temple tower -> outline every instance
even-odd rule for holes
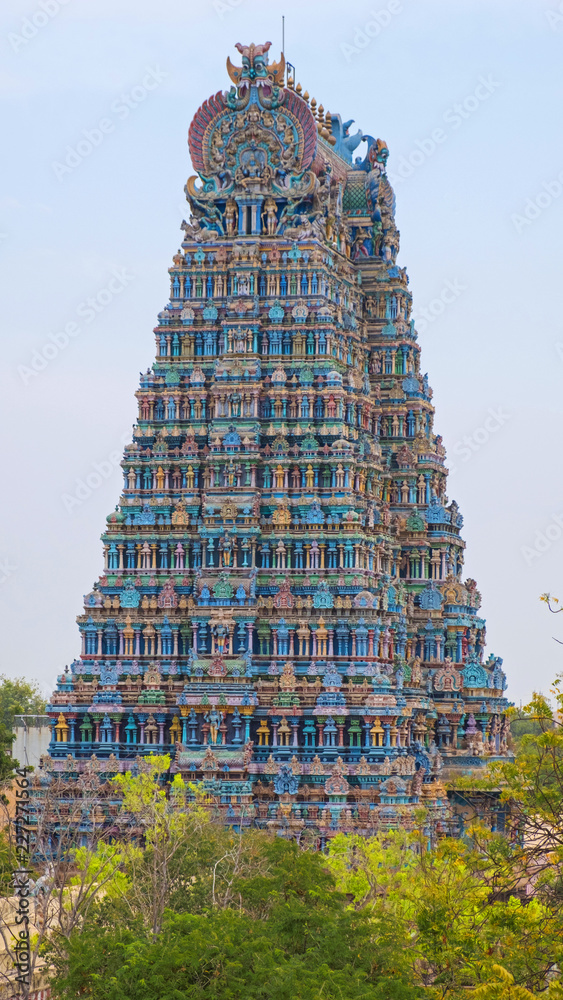
[[[122,770],[149,753],[171,753],[173,771],[203,782],[228,824],[272,827],[293,836],[306,829],[320,843],[340,830],[364,832],[409,822],[414,806],[424,801],[442,830],[456,829],[439,774],[443,765],[460,772],[507,753],[505,678],[498,657],[485,657],[485,629],[475,580],[463,580],[462,516],[447,495],[446,449],[434,431],[432,392],[421,364],[406,270],[396,265],[399,243],[385,141],[351,131],[338,114],[329,114],[287,77],[284,61],[268,63],[269,44],[238,46],[243,66],[226,63],[233,86],[203,102],[189,129],[189,149],[196,173],[185,186],[191,215],[170,270],[170,299],[157,319],[155,364],[140,378],[137,426],[123,456],[123,494],[103,533],[104,567],[79,619],[81,652],[51,698],[53,738],[44,769],[80,771],[94,760],[102,775]]]

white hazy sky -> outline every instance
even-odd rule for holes
[[[399,263],[408,266],[417,314],[431,317],[420,324],[423,364],[434,390],[437,432],[443,434],[452,470],[449,493],[465,514],[466,572],[477,579],[488,624],[489,650],[503,657],[514,702],[543,689],[563,667],[563,651],[551,637],[563,637],[563,627],[538,600],[544,590],[562,595],[563,503],[561,460],[563,357],[561,228],[563,219],[563,150],[561,141],[563,5],[559,0],[423,0],[265,4],[256,0],[31,0],[4,0],[0,10],[0,88],[3,146],[0,203],[0,255],[3,361],[0,378],[2,445],[0,580],[2,635],[0,672],[39,679],[46,691],[80,648],[74,618],[102,567],[100,533],[119,496],[121,477],[114,461],[134,423],[137,374],[153,361],[155,317],[167,300],[167,268],[180,241],[179,225],[185,212],[182,189],[190,170],[186,141],[190,120],[203,99],[229,85],[224,62],[237,42],[272,40],[275,59],[281,46],[281,14],[286,15],[286,52],[302,84],[320,104],[389,144],[402,242]],[[74,322],[72,339],[50,339]],[[102,305],[93,315],[85,303],[99,294]]]

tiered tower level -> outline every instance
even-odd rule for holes
[[[170,270],[170,300],[158,318],[155,365],[140,377],[138,421],[122,462],[125,489],[103,535],[105,567],[79,618],[82,654],[60,678],[50,706],[54,734],[45,769],[76,774],[85,767],[106,776],[151,753],[171,753],[172,771],[202,782],[227,824],[274,826],[291,834],[308,829],[321,840],[340,830],[366,831],[409,821],[417,802],[427,803],[445,830],[452,821],[439,770],[444,762],[459,771],[507,753],[503,661],[485,654],[485,629],[475,580],[462,581],[464,550],[458,505],[448,500],[444,446],[434,431],[432,392],[421,367],[406,270],[395,265],[399,246],[394,194],[386,174],[387,146],[323,110],[286,76],[284,61],[268,63],[268,44],[239,46],[243,67],[227,64],[233,87],[204,101],[189,129],[190,156],[198,175],[185,185],[192,216]]]

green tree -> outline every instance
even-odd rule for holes
[[[523,736],[527,735],[538,736],[542,734],[542,727],[535,717],[520,709],[512,712],[510,719],[510,730],[513,740],[515,749],[518,750]]]
[[[170,906],[175,912],[203,912],[209,907],[224,909],[240,898],[239,882],[243,876],[263,874],[268,863],[263,848],[263,838],[253,830],[243,835],[212,822],[205,794],[194,784],[186,785],[178,774],[167,789],[162,782],[162,777],[170,768],[170,756],[146,756],[140,766],[140,772],[134,775],[130,772],[116,776],[111,782],[121,798],[118,822],[128,834],[121,846],[127,880],[123,899],[133,919],[139,918],[153,938],[160,933],[165,909]]]
[[[135,832],[121,848],[121,868],[53,954],[55,995],[66,1000],[82,995],[94,1000],[179,1000],[183,998],[247,998],[251,1000],[463,1000],[528,1000],[533,997],[563,1000],[563,712],[562,683],[555,681],[551,701],[539,694],[522,710],[534,729],[521,735],[515,759],[492,763],[484,777],[466,779],[466,788],[500,796],[507,805],[507,832],[500,835],[475,824],[461,840],[445,839],[429,850],[424,809],[416,815],[418,829],[392,831],[369,838],[337,835],[325,855],[302,849],[295,843],[254,830],[242,835],[212,822],[200,799],[205,793],[176,779],[167,793],[162,784],[164,762],[147,759],[140,774],[120,776],[113,785],[121,791],[123,832]]]
[[[508,807],[510,844],[494,838],[488,853],[496,867],[497,882],[513,890],[525,888],[546,901],[555,909],[563,907],[563,725],[563,693],[560,680],[554,682],[551,702],[542,694],[535,694],[524,710],[538,731],[522,735],[514,761],[492,763],[482,781],[468,782],[475,787],[497,788]]]
[[[123,838],[122,848],[127,885],[122,898],[129,908],[132,919],[138,917],[153,938],[161,932],[164,913],[173,895],[191,897],[195,874],[189,860],[193,858],[193,844],[204,842],[210,821],[208,812],[196,802],[188,801],[188,790],[178,774],[167,792],[161,778],[170,769],[171,757],[165,756],[148,756],[142,763],[140,773],[133,775],[130,771],[112,778],[112,784],[121,797],[120,813],[117,821],[130,836]]]
[[[295,844],[260,833],[255,839],[253,849],[265,874],[241,868],[232,883],[237,906],[214,905],[211,885],[206,908],[198,914],[165,912],[161,933],[155,937],[143,929],[142,921],[129,922],[116,919],[113,905],[102,904],[97,908],[96,919],[87,921],[80,934],[71,938],[66,962],[56,959],[55,994],[63,1000],[82,994],[96,1000],[176,1000],[187,998],[247,998],[251,1000],[418,1000],[420,995],[410,983],[375,973],[371,926],[364,913],[356,913],[339,891],[322,855],[300,850]],[[204,847],[204,869],[210,860]]]
[[[0,675],[0,726],[11,732],[14,721],[14,716],[23,714],[40,715],[45,712],[46,702],[40,691],[36,681],[28,681],[24,678],[9,678],[4,675]]]
[[[144,850],[146,868],[130,868],[125,851],[125,878],[118,892],[111,892],[92,906],[80,925],[54,954],[54,992],[62,1000],[84,995],[93,1000],[175,1000],[182,998],[246,998],[254,1000],[459,1000],[469,995],[498,1000],[525,1000],[538,995],[563,1000],[556,970],[562,962],[561,920],[545,899],[534,897],[526,903],[515,895],[499,893],[491,855],[474,844],[443,840],[435,851],[426,850],[421,816],[421,832],[398,831],[371,838],[336,836],[327,855],[300,850],[297,844],[259,832],[243,837],[210,824],[186,835],[187,872],[181,869],[182,847],[176,853],[176,878],[201,887],[187,902],[172,887],[157,933],[143,911],[151,880],[152,842]],[[133,883],[140,876],[142,892]]]
[[[355,908],[367,912],[377,935],[377,959],[381,973],[399,973],[401,978],[418,986],[420,997],[461,998],[478,987],[494,986],[499,996],[528,996],[545,989],[562,951],[560,922],[543,901],[533,898],[526,904],[513,894],[503,898],[493,891],[495,868],[485,853],[458,840],[443,840],[434,851],[426,851],[423,834],[398,831],[368,839],[339,835],[330,844],[329,860],[341,890],[349,893]]]
[[[19,766],[19,762],[10,756],[14,737],[11,731],[0,723],[0,799],[5,805],[7,800],[4,791],[9,784],[13,776],[15,768]]]

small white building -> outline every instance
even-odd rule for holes
[[[15,736],[12,746],[12,757],[18,761],[21,766],[32,766],[38,769],[41,756],[47,753],[52,733],[49,716],[44,715],[15,715],[14,719],[13,732]]]

